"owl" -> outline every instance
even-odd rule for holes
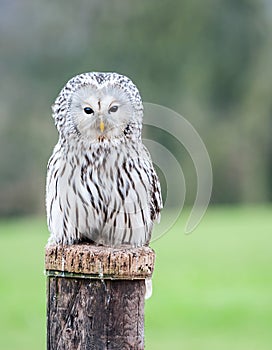
[[[73,244],[84,242],[113,247],[119,247],[127,245],[134,247],[148,245],[151,238],[151,234],[154,221],[159,220],[162,203],[160,184],[149,153],[141,139],[143,112],[142,102],[138,89],[128,77],[114,73],[91,72],[78,75],[69,80],[60,93],[52,107],[55,124],[59,134],[59,140],[48,163],[47,173],[46,198],[47,221],[50,233],[49,244]]]

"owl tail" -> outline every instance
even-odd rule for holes
[[[145,293],[145,298],[146,300],[150,298],[152,295],[152,279],[150,278],[146,278],[145,281],[146,292]]]

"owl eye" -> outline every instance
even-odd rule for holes
[[[118,106],[115,105],[109,108],[109,113],[113,113],[117,111],[118,110]]]
[[[85,107],[84,110],[85,113],[88,114],[94,114],[94,113],[93,109],[89,107]]]

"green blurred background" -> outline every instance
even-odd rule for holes
[[[45,279],[43,275],[43,254],[48,235],[44,212],[44,195],[46,164],[57,138],[50,107],[62,87],[71,76],[86,71],[116,71],[130,77],[137,85],[145,102],[153,102],[173,109],[189,120],[205,142],[213,165],[214,185],[210,209],[195,232],[187,236],[183,234],[185,221],[189,212],[185,210],[173,229],[152,245],[158,254],[154,281],[154,296],[146,303],[146,349],[270,349],[272,320],[271,236],[272,166],[272,68],[272,3],[268,0],[190,0],[139,1],[71,0],[46,1],[38,0],[1,0],[0,5],[0,165],[0,248],[0,348],[8,350],[45,348]],[[173,153],[180,155],[186,180],[187,193],[186,202],[190,206],[195,195],[195,171],[187,154],[169,139]]]

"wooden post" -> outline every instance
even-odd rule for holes
[[[47,279],[47,350],[69,350],[138,349],[144,349],[144,312],[145,278],[151,278],[154,266],[155,254],[151,248],[145,247],[127,249],[121,248],[120,249],[89,245],[80,245],[62,246],[46,246],[45,264]]]

